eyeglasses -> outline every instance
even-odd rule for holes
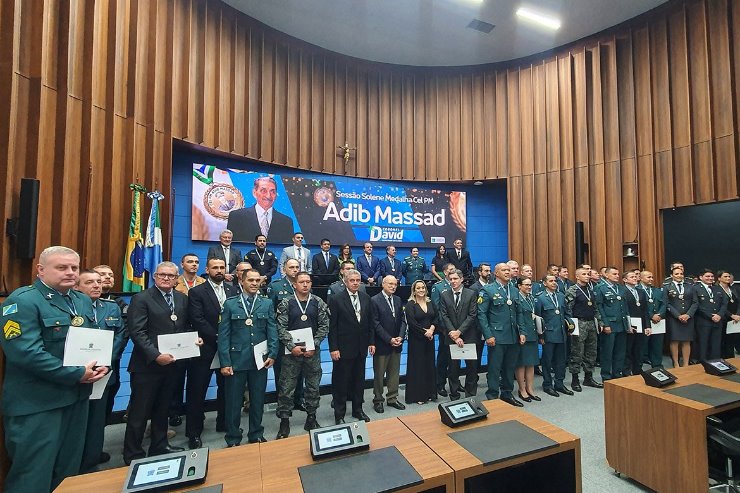
[[[169,274],[157,273],[156,276],[161,279],[170,279],[168,280],[174,279],[178,277],[176,274]]]

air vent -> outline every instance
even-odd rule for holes
[[[485,34],[490,33],[494,29],[495,25],[478,19],[473,19],[467,26],[467,27]]]

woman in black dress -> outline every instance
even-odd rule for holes
[[[728,299],[727,314],[722,324],[722,358],[728,358],[735,357],[735,353],[740,347],[740,334],[736,333],[726,334],[728,321],[740,321],[740,291],[739,287],[734,285],[734,277],[732,273],[721,270],[716,273],[718,284],[722,289]]]
[[[440,245],[437,249],[437,253],[435,255],[432,260],[432,273],[435,281],[441,281],[445,279],[444,268],[450,261],[448,256],[444,245]]]
[[[407,404],[414,402],[421,405],[430,400],[436,400],[435,359],[434,337],[436,317],[436,311],[428,296],[427,288],[423,280],[416,280],[411,287],[411,295],[405,309],[408,332],[408,346],[406,380],[405,400]]]

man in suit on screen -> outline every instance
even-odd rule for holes
[[[234,241],[251,241],[257,234],[264,234],[272,243],[291,243],[291,238],[293,234],[293,220],[272,207],[277,196],[277,185],[275,179],[269,175],[255,179],[252,193],[257,203],[251,207],[234,210],[229,213],[227,228],[233,232]]]

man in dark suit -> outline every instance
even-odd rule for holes
[[[233,239],[233,232],[227,229],[222,231],[219,237],[220,245],[210,247],[207,255],[207,259],[216,258],[224,261],[226,265],[225,280],[231,283],[234,279],[233,273],[234,274],[238,263],[242,261],[243,258],[239,249],[231,247]]]
[[[405,409],[404,405],[398,401],[398,393],[400,370],[400,358],[403,344],[406,334],[406,323],[401,304],[401,299],[394,295],[398,285],[398,281],[392,274],[382,278],[382,291],[371,298],[373,305],[373,324],[375,335],[376,349],[373,357],[374,379],[374,408],[376,412],[383,413],[383,394],[384,380],[387,380],[387,389],[386,398],[388,406],[401,410]]]
[[[379,259],[373,255],[372,256],[373,247],[370,242],[365,242],[363,248],[365,252],[357,257],[356,267],[361,275],[361,281],[366,284],[371,285],[376,285],[379,276],[380,264]]]
[[[321,252],[313,256],[311,267],[311,273],[315,275],[328,276],[337,276],[340,270],[340,266],[338,257],[330,253],[331,244],[329,239],[325,238],[320,241]]]
[[[267,237],[273,242],[280,243],[290,243],[294,231],[292,219],[274,209],[273,205],[277,195],[277,185],[275,179],[269,176],[265,176],[255,179],[252,193],[257,203],[251,207],[234,210],[229,213],[227,224],[227,229],[231,230],[236,241],[248,241],[256,235],[261,233]]]
[[[142,445],[147,420],[151,419],[151,441],[149,456],[184,450],[179,447],[170,446],[167,439],[168,409],[175,387],[176,366],[175,357],[168,353],[161,353],[158,348],[158,335],[190,331],[187,307],[188,297],[173,289],[178,277],[178,268],[173,262],[161,262],[154,273],[155,286],[133,296],[128,311],[127,328],[134,345],[129,364],[131,395],[124,441],[124,462],[129,465],[132,460],[145,457]]]
[[[473,269],[472,261],[469,252],[463,248],[463,240],[459,238],[453,241],[454,249],[448,252],[450,262],[459,270],[463,272],[464,280],[468,280],[472,277]]]
[[[651,330],[649,311],[649,304],[647,295],[644,290],[638,288],[639,275],[632,271],[623,273],[623,284],[627,293],[626,297],[628,314],[630,318],[630,326],[628,329],[626,339],[626,354],[624,370],[625,375],[636,375],[641,374],[642,370],[643,355],[645,346],[647,344],[646,337],[650,336]],[[640,329],[638,330],[636,323],[634,319],[639,319]]]
[[[375,339],[372,324],[372,302],[368,295],[359,291],[360,273],[354,269],[345,274],[345,290],[329,299],[330,312],[329,349],[333,363],[332,380],[332,389],[336,424],[344,423],[348,392],[352,397],[352,416],[359,420],[369,421],[370,419],[362,410],[365,374],[365,362],[368,352],[373,356],[375,352]]]
[[[379,263],[379,276],[381,280],[390,275],[396,278],[396,280],[400,283],[402,272],[402,264],[396,257],[396,247],[392,245],[386,246],[386,257],[382,258]]]
[[[255,236],[255,248],[247,253],[244,260],[248,262],[252,268],[258,271],[261,276],[261,285],[265,286],[271,282],[271,278],[277,273],[278,267],[278,259],[272,250],[267,249],[267,237],[261,233]],[[242,279],[239,277],[236,284]]]
[[[224,282],[225,264],[223,260],[210,257],[206,266],[207,281],[192,289],[189,293],[188,316],[193,330],[197,330],[204,342],[200,357],[190,361],[186,389],[187,410],[186,435],[189,439],[189,448],[194,449],[202,447],[201,434],[203,430],[205,397],[214,371],[211,367],[217,350],[218,323],[223,304],[226,299],[238,294],[236,288]],[[224,384],[222,375],[216,370],[217,394],[217,408],[216,431],[225,431],[224,412]]]
[[[727,314],[727,308],[729,300],[722,288],[714,284],[714,273],[708,269],[703,269],[698,277],[699,281],[694,286],[697,292],[698,308],[696,314],[696,331],[698,346],[698,356],[700,361],[720,358],[721,354],[720,343],[721,343],[722,323]]]
[[[441,294],[439,307],[441,326],[446,336],[443,340],[446,345],[456,344],[460,348],[465,344],[476,344],[481,337],[477,329],[477,301],[478,293],[470,289],[464,288],[462,272],[456,269],[448,278],[451,288]],[[450,388],[449,395],[452,401],[460,398],[460,385],[459,378],[461,359],[451,359],[449,364],[448,381]],[[465,360],[465,393],[467,397],[474,396],[476,392],[477,380],[477,358],[475,359]]]

